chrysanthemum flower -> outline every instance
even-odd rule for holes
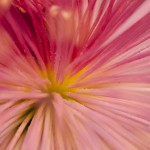
[[[13,0],[0,0],[0,150],[150,150],[150,0],[141,0]]]

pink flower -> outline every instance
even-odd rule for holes
[[[0,3],[0,150],[150,150],[150,1],[142,0],[39,0],[1,0]]]

